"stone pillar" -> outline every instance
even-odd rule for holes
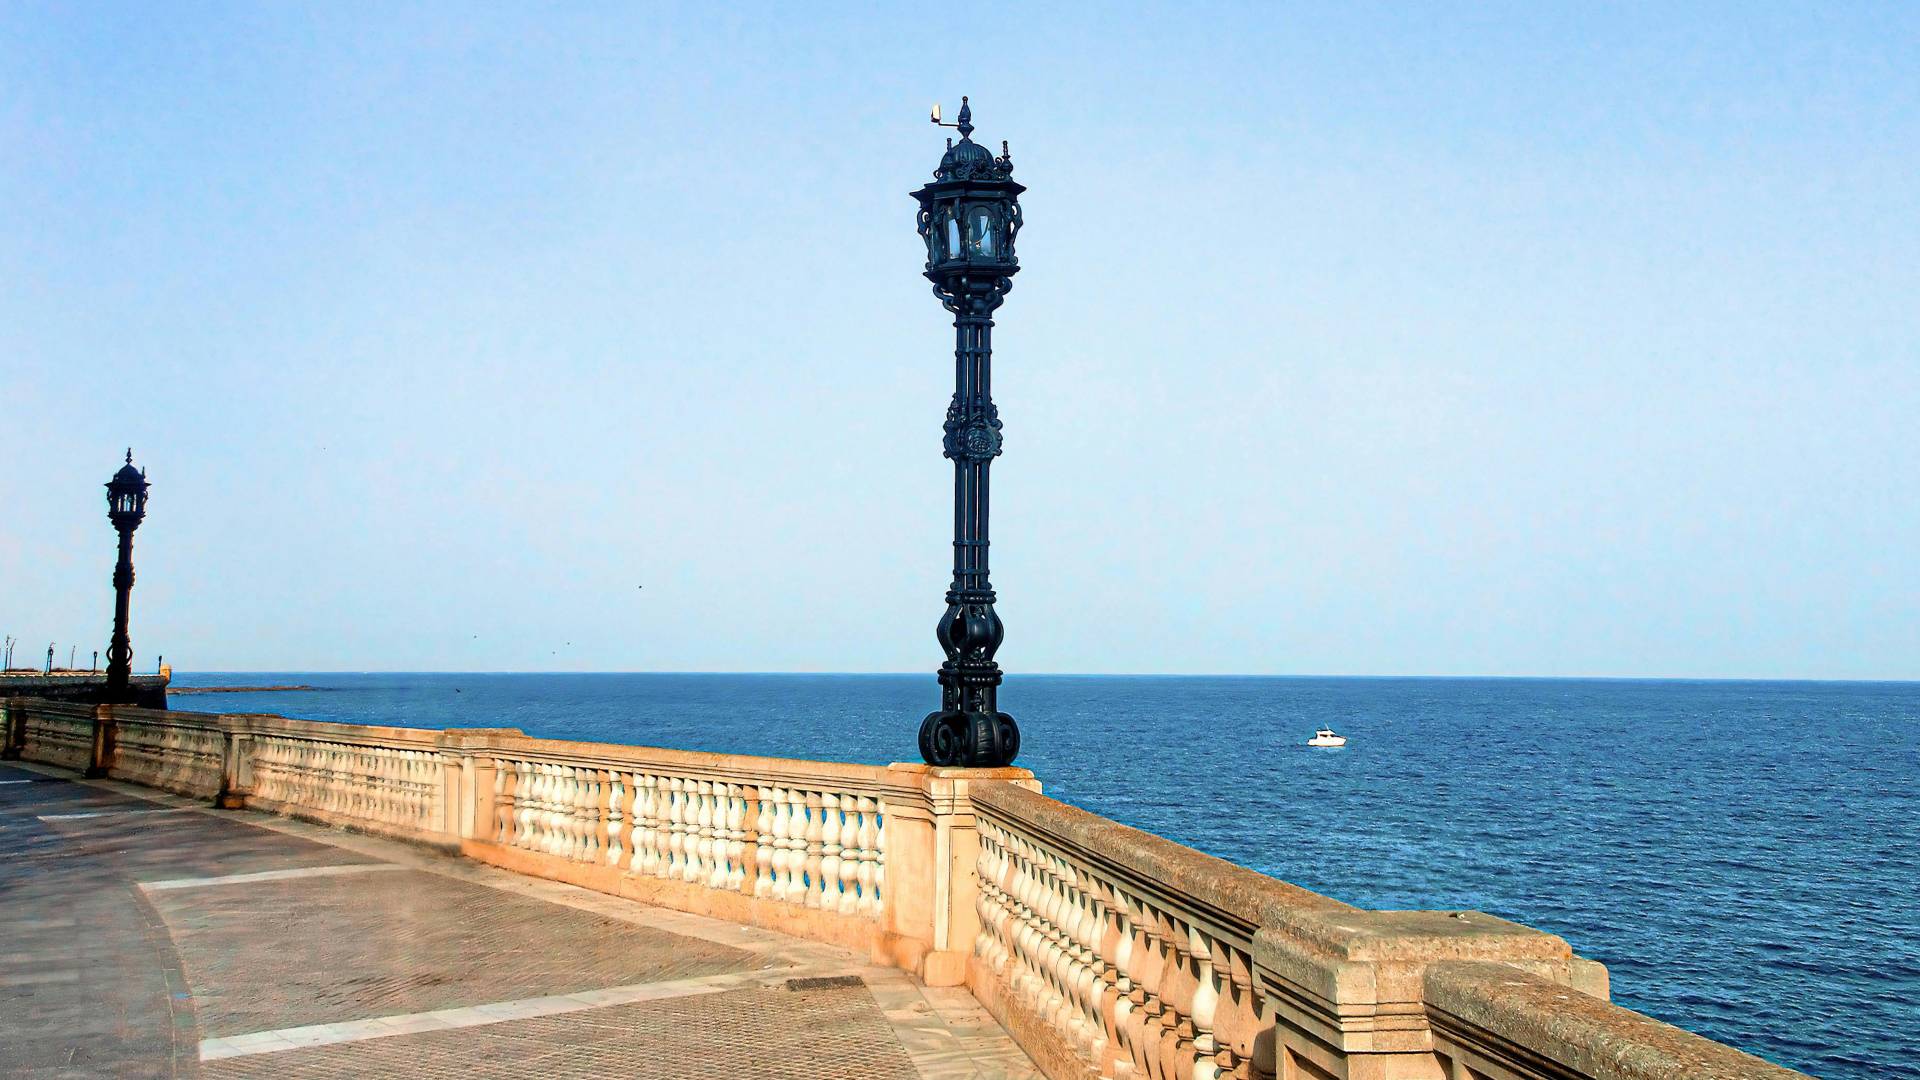
[[[967,785],[974,780],[1004,780],[1037,790],[1040,786],[1030,771],[1018,768],[979,769],[945,768],[919,764],[894,764],[888,769],[904,786],[911,785],[916,797],[889,796],[882,806],[885,817],[886,872],[883,941],[884,960],[915,973],[928,986],[958,986],[966,982],[967,961],[979,930],[977,873],[978,837]]]
[[[0,760],[18,760],[23,754],[25,738],[25,709],[16,699],[0,698]]]
[[[746,873],[737,891],[750,898],[755,895],[759,885],[758,870],[760,863],[761,836],[757,824],[759,817],[763,786],[755,782],[741,785],[744,808],[743,819],[743,848],[740,864]],[[637,803],[630,791],[627,796],[627,826],[630,836],[634,827],[634,807]]]
[[[83,774],[85,778],[103,778],[108,776],[112,767],[114,744],[114,723],[111,706],[99,705],[94,708],[92,722],[92,746],[88,763]]]
[[[438,740],[443,768],[444,833],[449,841],[491,841],[495,809],[496,759],[487,752],[493,739],[500,736],[525,737],[519,729],[449,729],[441,733]]]
[[[221,722],[224,730],[223,761],[221,787],[215,798],[216,807],[224,809],[243,809],[251,792],[253,778],[251,766],[252,735],[245,727],[244,719],[234,716],[221,716]]]
[[[1262,1032],[1254,1044],[1253,1078],[1335,1076],[1350,1080],[1450,1080],[1437,1056],[1424,1001],[1426,967],[1437,962],[1468,959],[1507,964],[1604,1000],[1607,978],[1603,966],[1573,955],[1563,939],[1477,911],[1373,911],[1349,909],[1274,913],[1254,937],[1255,982],[1263,999]]]
[[[455,841],[466,838],[472,811],[472,757],[470,753],[442,748],[437,755],[441,771],[439,813],[432,823],[433,830],[449,840]]]

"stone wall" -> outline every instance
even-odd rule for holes
[[[428,844],[534,876],[846,946],[938,985],[966,985],[1054,1080],[1254,1080],[1782,1080],[1800,1075],[1608,1003],[1607,972],[1556,937],[1475,911],[1364,911],[1046,798],[1025,769],[953,770],[916,765],[867,766],[535,739],[513,729],[432,730],[319,723],[266,715],[189,713],[15,699],[0,700],[4,754],[246,807]]]
[[[0,698],[26,697],[91,705],[102,702],[106,686],[106,675],[102,672],[86,672],[57,670],[49,673],[29,672],[0,672]],[[131,675],[128,688],[131,703],[142,707],[167,709],[167,689],[170,683],[170,669],[164,667],[159,674]]]

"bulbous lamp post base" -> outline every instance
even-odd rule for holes
[[[1007,713],[969,713],[954,711],[941,711],[928,714],[921,726],[919,736],[920,751],[925,761],[936,766],[971,768],[998,768],[1010,765],[1018,754],[1020,738],[1015,720]]]

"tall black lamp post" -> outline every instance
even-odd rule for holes
[[[1002,450],[1001,422],[991,398],[991,314],[1001,305],[1019,268],[1013,247],[1022,220],[1017,198],[1026,189],[1011,179],[1012,165],[1004,141],[1000,157],[972,141],[971,108],[964,97],[956,125],[961,141],[949,144],[932,181],[912,194],[919,201],[918,230],[928,249],[925,273],[946,309],[953,313],[956,332],[956,389],[945,418],[944,456],[955,462],[953,576],[937,635],[947,657],[938,674],[943,708],[927,716],[918,734],[921,753],[928,763],[941,766],[996,767],[1011,764],[1019,750],[1019,732],[1013,717],[997,709],[997,689],[1003,678],[994,657],[1005,636],[989,575],[989,467]],[[937,106],[931,119],[941,123]]]
[[[130,593],[134,580],[131,556],[133,533],[143,521],[149,486],[144,471],[132,466],[130,448],[123,466],[106,485],[110,519],[119,536],[118,558],[113,577],[116,594],[115,618],[111,642],[107,651],[108,665],[105,699],[106,703],[122,703],[127,700],[132,657],[128,628]]]

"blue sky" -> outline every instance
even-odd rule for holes
[[[1910,5],[830,5],[800,6],[142,5],[7,5],[0,35],[0,626],[31,656],[105,646],[112,548],[100,487],[130,443],[156,486],[136,550],[135,648],[199,669],[930,670],[947,572],[950,468],[938,453],[952,332],[921,278],[909,197],[939,158],[926,106],[971,94],[983,140],[1009,139],[1027,194],[1022,274],[998,321],[996,387],[1008,443],[995,471],[995,566],[1011,671],[1920,677],[1920,260],[1920,10]]]

